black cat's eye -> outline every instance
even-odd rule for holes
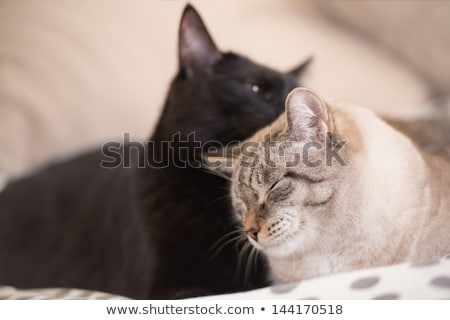
[[[260,89],[258,85],[254,83],[249,82],[245,85],[249,88],[249,90],[255,93],[257,93],[261,90]]]
[[[273,99],[273,95],[271,91],[262,87],[262,86],[256,83],[251,81],[247,81],[246,84],[246,88],[247,86],[248,90],[260,96],[264,99],[268,101],[270,101]]]

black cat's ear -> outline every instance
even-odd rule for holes
[[[313,91],[309,89],[299,87],[290,92],[286,99],[287,134],[296,141],[303,141],[308,142],[312,141],[316,142],[323,143],[328,133],[335,131],[334,130],[334,121],[324,101]]]
[[[188,77],[191,77],[198,73],[206,73],[210,72],[213,65],[216,62],[223,56],[218,50],[207,30],[205,25],[196,10],[189,4],[185,8],[181,19],[179,31],[179,60],[180,68],[185,71]]]
[[[296,79],[299,78],[302,73],[305,72],[311,63],[313,59],[313,57],[309,57],[308,59],[298,66],[292,69],[286,73],[288,75]]]

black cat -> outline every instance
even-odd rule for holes
[[[93,152],[67,162],[55,165],[31,176],[11,183],[0,195],[0,284],[29,288],[34,287],[72,287],[106,291],[134,298],[160,299],[232,292],[260,287],[267,284],[265,265],[261,258],[247,278],[237,271],[239,249],[232,245],[226,246],[213,257],[211,247],[219,239],[234,229],[226,194],[226,181],[201,169],[190,166],[183,167],[183,159],[192,160],[200,154],[199,144],[214,140],[223,144],[236,140],[242,140],[273,120],[283,111],[283,102],[287,93],[297,85],[296,79],[307,63],[286,74],[260,66],[239,55],[218,51],[197,12],[189,5],[184,9],[179,32],[179,71],[171,85],[163,113],[148,145],[137,154],[133,146],[125,146],[121,153],[131,156],[121,160],[131,164],[132,169],[121,166],[111,169],[101,167],[100,163],[111,165],[111,150]],[[161,168],[160,161],[169,161],[169,167]],[[147,157],[149,164],[141,168]],[[172,141],[169,150],[165,141]]]

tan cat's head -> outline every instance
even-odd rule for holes
[[[260,130],[231,153],[234,157],[207,158],[209,169],[214,167],[231,178],[230,192],[235,216],[252,245],[267,254],[273,277],[276,281],[299,280],[333,272],[386,264],[407,259],[421,259],[432,256],[430,252],[447,253],[447,248],[440,245],[446,241],[444,236],[433,240],[444,248],[438,252],[434,247],[418,250],[414,246],[424,227],[420,223],[428,215],[434,203],[445,203],[439,196],[448,191],[448,182],[442,179],[445,169],[436,180],[444,181],[445,187],[435,188],[429,168],[432,162],[426,164],[424,156],[409,138],[386,123],[367,108],[330,100],[326,102],[310,89],[296,88],[288,96],[285,103],[285,113],[272,124]]]
[[[220,170],[231,175],[231,196],[235,215],[253,245],[270,256],[284,256],[305,251],[320,244],[321,233],[325,230],[339,230],[346,217],[335,218],[336,207],[346,203],[351,197],[343,181],[352,179],[353,170],[349,170],[352,160],[351,154],[358,151],[359,134],[348,120],[343,128],[335,118],[344,118],[345,114],[338,112],[334,115],[320,97],[309,89],[297,88],[290,93],[286,100],[286,112],[271,125],[261,130],[241,145],[239,157],[232,159],[215,159],[215,164],[220,164]],[[351,141],[345,141],[339,129],[342,129]]]

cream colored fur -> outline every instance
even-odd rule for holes
[[[341,151],[347,165],[342,167],[334,161],[332,167],[323,165],[317,168],[312,168],[302,165],[290,169],[299,174],[322,178],[323,182],[310,184],[281,177],[286,169],[282,166],[293,154],[283,156],[271,151],[277,168],[260,167],[253,169],[242,167],[243,155],[233,169],[232,196],[237,218],[242,221],[245,231],[252,227],[258,229],[257,240],[249,236],[250,243],[267,255],[273,278],[277,282],[291,282],[337,272],[397,263],[404,261],[427,261],[450,253],[450,160],[429,154],[417,147],[409,138],[390,126],[371,111],[365,108],[335,101],[327,101],[328,110],[332,115],[335,135],[348,142]],[[287,139],[286,115],[282,115],[274,124],[263,129],[248,140],[261,142],[267,133],[282,132],[277,142]],[[278,179],[281,186],[280,196],[285,197],[283,189],[290,189],[288,198],[278,202],[270,200],[271,186]],[[294,94],[320,99],[315,94],[307,90],[298,89]],[[293,108],[306,108],[291,95],[286,104],[298,104]],[[308,201],[323,202],[330,194],[332,199],[323,205],[307,206]],[[300,151],[306,141],[297,140],[291,151]],[[275,232],[272,227],[275,223],[280,230]],[[258,147],[257,153],[262,156],[262,150]],[[323,154],[318,152],[315,156],[319,157]],[[265,180],[259,184],[256,180]]]

